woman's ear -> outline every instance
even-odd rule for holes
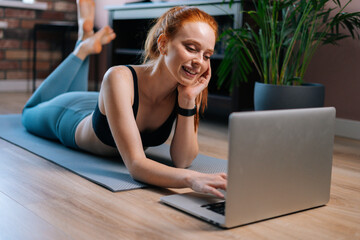
[[[166,36],[162,33],[158,38],[157,41],[158,49],[161,55],[166,55],[167,53],[167,46],[168,40]]]

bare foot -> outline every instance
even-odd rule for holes
[[[77,0],[77,11],[78,17],[79,35],[79,39],[83,40],[93,35],[94,20],[95,14],[95,5],[94,0]]]
[[[116,36],[116,35],[113,30],[113,29],[108,26],[105,26],[97,32],[91,36],[82,41],[79,45],[74,51],[74,54],[83,60],[84,59],[89,55],[92,54],[96,54],[100,53],[102,49],[102,45],[105,45],[111,42]]]

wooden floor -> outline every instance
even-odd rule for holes
[[[160,197],[175,192],[190,191],[187,189],[181,190],[152,188],[113,193],[39,157],[0,139],[0,239],[360,239],[360,141],[336,137],[335,141],[333,170],[330,202],[326,206],[228,230],[223,230],[159,203]],[[227,129],[225,125],[206,122],[200,124],[200,145],[201,153],[222,158],[227,157]],[[0,93],[0,114],[19,113],[29,94]]]

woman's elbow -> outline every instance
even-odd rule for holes
[[[140,161],[131,161],[131,163],[127,164],[126,165],[128,171],[133,179],[140,181],[142,180],[141,178],[142,174],[141,173],[142,171]]]
[[[198,150],[196,150],[191,153],[187,154],[181,154],[181,156],[176,157],[172,157],[174,166],[177,168],[186,168],[190,167],[192,163],[195,159],[198,154]]]
[[[191,163],[178,163],[174,162],[174,167],[176,168],[180,168],[185,169],[190,167],[191,165]]]

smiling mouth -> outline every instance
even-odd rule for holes
[[[182,66],[182,68],[185,72],[186,74],[193,77],[196,76],[197,72],[194,71],[184,66]]]

